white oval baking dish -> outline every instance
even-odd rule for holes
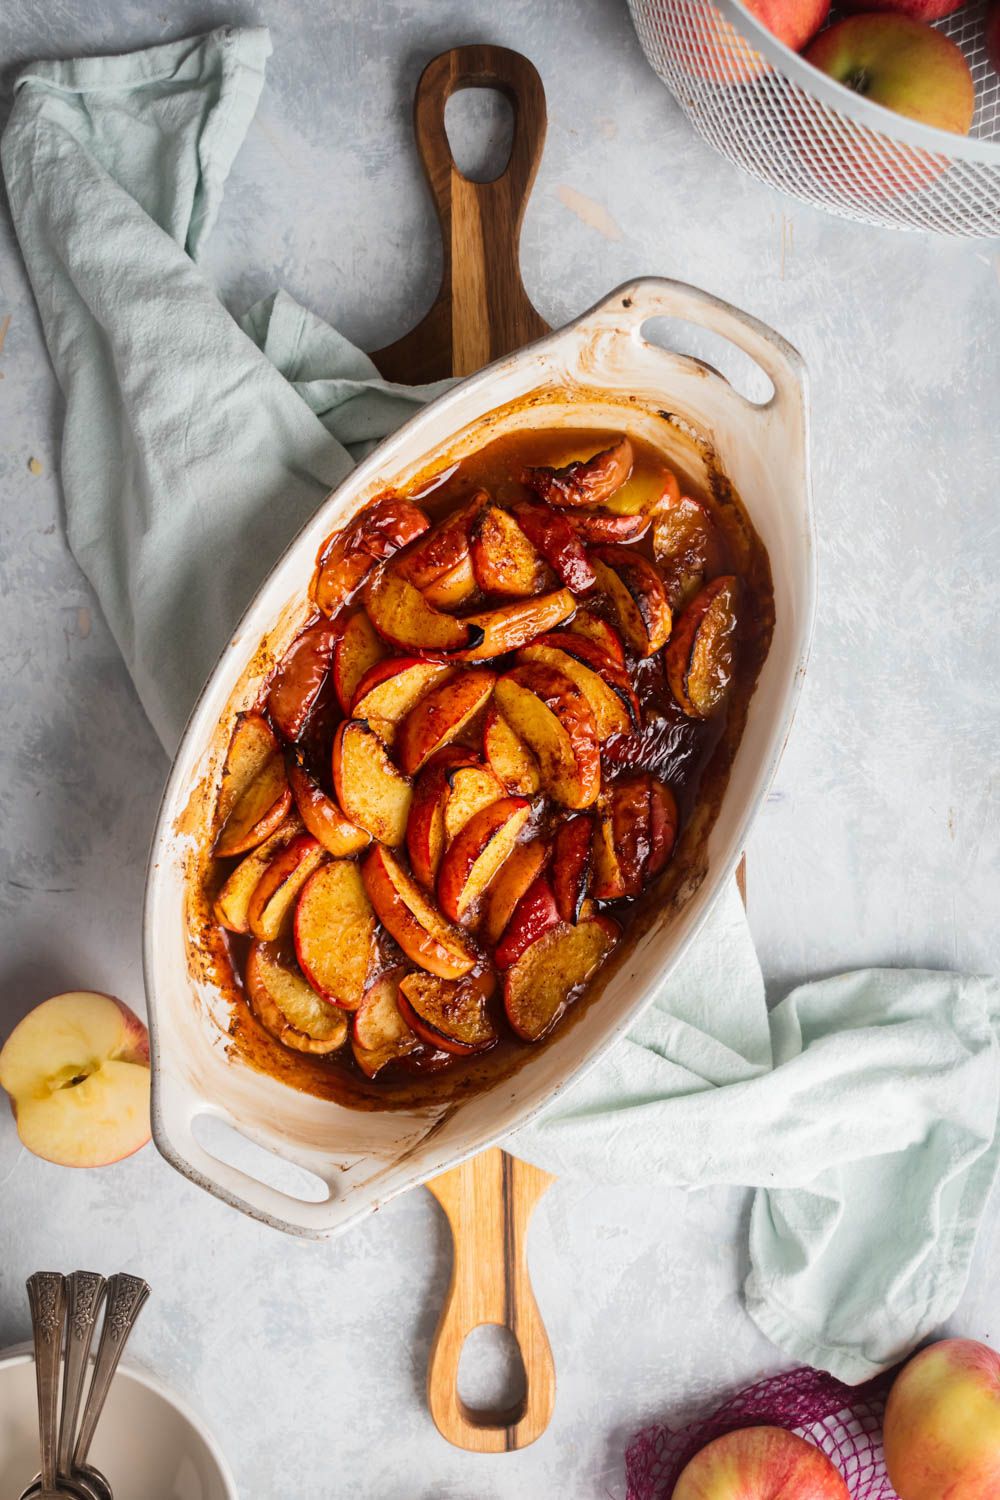
[[[634,1023],[691,940],[723,883],[731,876],[776,768],[788,732],[808,653],[815,594],[814,554],[808,465],[806,378],[800,357],[784,340],[756,320],[701,291],[665,279],[642,279],[620,288],[569,326],[461,382],[381,444],[324,503],[281,558],[249,607],[192,713],[165,790],[151,853],[144,919],[144,962],[153,1051],[153,1131],[159,1150],[178,1170],[235,1208],[291,1233],[320,1238],[342,1231],[397,1194],[440,1173],[522,1125],[583,1074]],[[385,487],[406,485],[438,451],[454,454],[481,446],[486,418],[489,438],[522,425],[628,426],[669,453],[672,437],[693,435],[740,494],[771,560],[776,626],[714,827],[705,846],[705,877],[660,915],[613,974],[598,1001],[529,1057],[515,1074],[463,1102],[402,1111],[360,1112],[298,1091],[250,1067],[227,1043],[228,1003],[211,982],[191,971],[185,910],[194,842],[206,836],[205,819],[191,813],[216,783],[234,714],[254,701],[273,657],[258,650],[263,639],[280,652],[310,614],[306,592],[317,550],[327,535]],[[730,340],[762,367],[775,388],[767,404],[753,405],[704,362],[667,351],[643,337],[643,324],[658,316],[684,320]],[[199,1116],[219,1117],[251,1141],[318,1177],[320,1201],[304,1201],[216,1158],[200,1145],[193,1128]]]

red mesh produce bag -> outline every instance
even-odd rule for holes
[[[665,1425],[651,1425],[635,1435],[626,1452],[627,1500],[669,1500],[676,1482],[689,1460],[710,1441],[736,1429],[762,1425],[784,1426],[813,1442],[836,1464],[844,1476],[854,1500],[899,1500],[886,1476],[882,1450],[881,1429],[886,1397],[895,1372],[886,1373],[861,1386],[849,1387],[828,1374],[801,1367],[767,1378],[729,1397],[709,1415],[674,1431]]]

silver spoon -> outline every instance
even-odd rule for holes
[[[108,1278],[106,1312],[92,1377],[76,1441],[71,1468],[74,1479],[86,1483],[103,1499],[112,1500],[111,1490],[105,1475],[85,1462],[115,1373],[125,1346],[140,1312],[150,1294],[150,1287],[143,1279],[124,1273],[116,1273]]]
[[[97,1318],[105,1295],[106,1283],[104,1277],[95,1272],[75,1271],[68,1280],[66,1318],[66,1346],[64,1359],[62,1404],[57,1455],[57,1471],[60,1481],[74,1478],[73,1469],[74,1448],[83,1390]],[[104,1493],[110,1498],[110,1487],[104,1482],[100,1487],[91,1480],[90,1488],[103,1500]]]
[[[29,1496],[39,1500],[104,1500],[75,1479],[67,1481],[58,1476],[58,1394],[66,1295],[66,1279],[59,1273],[37,1272],[27,1279],[27,1287],[31,1312],[39,1419],[41,1474],[22,1492],[22,1500]]]

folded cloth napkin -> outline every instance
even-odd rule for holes
[[[2,162],[15,223],[66,404],[62,467],[68,537],[126,658],[142,703],[168,749],[174,746],[195,696],[257,583],[292,536],[357,457],[438,390],[386,385],[366,356],[281,291],[235,323],[197,267],[231,164],[253,117],[271,44],[265,29],[226,30],[123,57],[37,64],[20,75]],[[896,1360],[952,1311],[964,1285],[976,1230],[995,1173],[1000,1082],[1000,985],[941,973],[869,970],[803,986],[769,1014],[746,921],[734,887],[720,899],[692,948],[626,1040],[537,1123],[508,1142],[512,1150],[557,1173],[615,1182],[755,1187],[746,1300],[751,1317],[789,1355],[856,1383]]]

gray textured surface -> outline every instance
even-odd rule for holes
[[[209,265],[235,310],[279,283],[370,347],[410,326],[434,295],[439,251],[410,136],[409,98],[423,62],[449,44],[482,38],[515,46],[535,59],[548,91],[550,135],[522,239],[525,281],[542,314],[556,324],[635,272],[690,278],[771,322],[802,350],[813,374],[815,499],[820,529],[821,601],[811,672],[778,783],[750,847],[750,914],[765,970],[778,991],[797,978],[873,962],[1000,970],[996,593],[1000,403],[1000,258],[995,244],[955,244],[866,230],[802,208],[743,177],[694,138],[644,63],[618,0],[512,0],[501,10],[483,0],[286,0],[279,6],[102,0],[76,8],[7,0],[0,28],[6,88],[20,60],[135,47],[234,20],[270,22],[276,47],[258,117],[234,171]],[[530,1248],[535,1285],[559,1364],[559,1401],[549,1433],[523,1455],[476,1459],[451,1450],[435,1435],[421,1396],[427,1352],[448,1272],[447,1232],[429,1194],[413,1193],[334,1246],[295,1245],[231,1214],[173,1174],[151,1149],[102,1173],[73,1174],[28,1158],[0,1115],[0,1345],[26,1334],[23,1277],[41,1264],[134,1269],[154,1284],[136,1351],[204,1410],[229,1453],[246,1500],[276,1500],[289,1454],[297,1494],[480,1500],[527,1495],[622,1496],[622,1440],[645,1420],[689,1412],[699,1400],[780,1362],[740,1309],[746,1203],[743,1193],[634,1192],[560,1183],[537,1212]],[[12,317],[0,358],[0,679],[4,708],[0,756],[0,1032],[39,998],[68,987],[106,988],[140,1005],[139,922],[143,864],[165,763],[61,533],[58,469],[59,400],[8,222],[0,222],[0,319]],[[994,1201],[954,1330],[998,1339],[1000,1300],[986,1273],[1000,1254],[1000,1214]]]

